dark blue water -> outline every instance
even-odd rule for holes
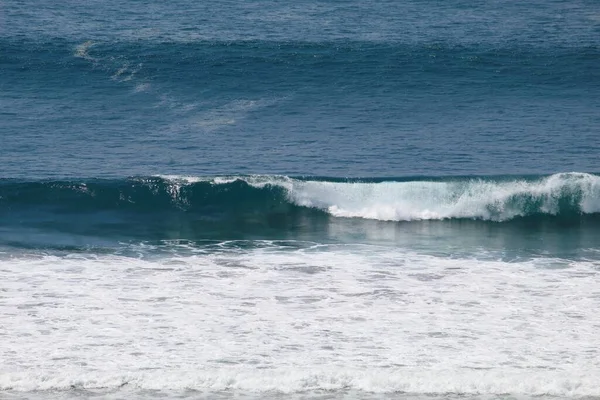
[[[369,398],[369,393],[449,396],[599,396],[597,320],[600,245],[600,4],[595,0],[555,1],[438,1],[278,0],[196,2],[192,1],[9,1],[0,2],[0,282],[0,361],[0,390],[16,396],[89,395],[194,397],[197,390],[226,398],[251,394]]]
[[[25,3],[7,2],[2,6],[3,26],[0,42],[1,165],[3,177],[32,179],[52,177],[118,177],[163,174],[209,175],[222,174],[279,174],[351,177],[528,174],[599,171],[600,79],[599,65],[600,18],[594,2],[483,3],[479,2],[303,2],[292,5],[265,1],[246,4],[225,3],[209,4],[138,2],[125,3],[37,3],[35,9]]]

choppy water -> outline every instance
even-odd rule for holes
[[[599,310],[600,304],[600,7],[596,1],[479,2],[475,1],[349,1],[147,2],[5,2],[0,4],[0,396],[11,398],[173,398],[466,399],[593,398],[600,397]]]

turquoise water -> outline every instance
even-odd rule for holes
[[[164,241],[184,241],[201,245],[206,241],[251,240],[297,240],[327,243],[366,243],[399,246],[448,255],[466,254],[483,249],[501,254],[508,259],[540,255],[571,258],[594,257],[599,238],[600,177],[592,174],[565,173],[540,177],[487,177],[343,179],[321,178],[291,178],[283,176],[164,177],[26,181],[11,179],[0,180],[0,202],[3,227],[0,238],[6,246],[47,251],[68,249],[82,251],[97,248],[114,251],[126,243],[160,243]]]
[[[121,1],[9,2],[0,3],[0,282],[0,393],[18,398],[112,397],[233,398],[576,398],[600,396],[599,316],[600,218],[600,9],[596,1],[402,1],[196,2]]]

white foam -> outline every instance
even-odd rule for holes
[[[540,211],[551,215],[559,212],[559,200],[563,191],[574,193],[580,190],[583,194],[580,205],[582,211],[587,213],[600,212],[600,177],[588,174],[573,173],[569,174],[557,174],[534,182],[522,180],[515,180],[503,182],[485,181],[476,179],[467,181],[431,182],[424,181],[406,182],[360,183],[312,182],[297,182],[288,196],[299,205],[321,208],[336,216],[347,217],[358,217],[382,220],[412,220],[458,218],[478,218],[492,220],[505,220],[520,216],[526,215],[527,211],[523,204],[513,204],[509,201],[519,196],[536,198],[541,204]]]
[[[160,258],[133,258],[114,255],[74,254],[59,256],[17,256],[1,259],[0,325],[0,389],[20,391],[79,388],[117,388],[124,384],[135,389],[265,392],[294,393],[317,390],[350,390],[373,393],[408,392],[412,393],[509,394],[572,396],[600,396],[599,285],[598,263],[561,260],[563,268],[549,269],[558,261],[543,258],[517,263],[471,259],[447,259],[391,248],[355,245],[333,246],[317,245],[291,250],[269,242],[238,246],[231,242],[207,252],[204,248],[168,246],[171,256]]]
[[[600,213],[600,176],[584,173],[560,173],[536,181],[520,180],[494,181],[478,179],[446,181],[428,181],[359,183],[296,180],[282,176],[238,176],[203,178],[216,184],[225,184],[238,180],[242,180],[255,187],[263,187],[270,185],[283,187],[287,192],[290,201],[298,205],[322,209],[337,217],[356,217],[381,220],[401,221],[458,218],[475,218],[502,221],[525,215],[527,210],[524,204],[510,200],[520,197],[525,201],[527,197],[536,199],[540,204],[539,211],[548,214],[557,214],[559,210],[559,201],[564,192],[574,194],[581,192],[579,207],[583,213]]]
[[[27,391],[85,389],[89,390],[98,389],[113,390],[125,387],[129,391],[133,390],[182,391],[191,390],[217,392],[230,391],[245,393],[280,393],[289,394],[319,391],[333,391],[379,393],[442,394],[477,395],[481,394],[494,395],[508,394],[513,395],[586,397],[600,394],[600,383],[590,374],[583,374],[579,371],[525,372],[516,370],[494,371],[460,370],[432,370],[428,371],[405,369],[372,370],[342,369],[336,371],[307,369],[257,370],[231,368],[207,371],[149,372],[139,372],[123,374],[113,373],[83,373],[79,370],[60,370],[50,374],[22,373],[0,375],[0,390]]]
[[[180,183],[188,185],[199,182],[214,181],[212,180],[216,178],[206,178],[194,176],[182,175],[157,175],[157,177],[167,180],[174,183]]]
[[[96,44],[92,41],[87,41],[77,46],[76,46],[74,55],[79,58],[82,58],[89,61],[96,61],[96,59],[90,56],[89,53],[89,49]]]

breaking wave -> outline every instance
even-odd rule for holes
[[[587,215],[600,213],[600,176],[584,173],[562,173],[544,177],[500,178],[491,177],[339,180],[320,178],[292,178],[284,176],[253,176],[195,177],[171,176],[143,177],[115,180],[49,181],[28,182],[9,180],[0,180],[0,213],[37,208],[63,213],[104,211],[109,210],[141,213],[180,212],[205,215],[226,214],[279,215],[296,212],[300,209],[312,211],[317,215],[392,221],[467,219],[495,221],[506,221],[521,217],[538,217],[583,218]]]

